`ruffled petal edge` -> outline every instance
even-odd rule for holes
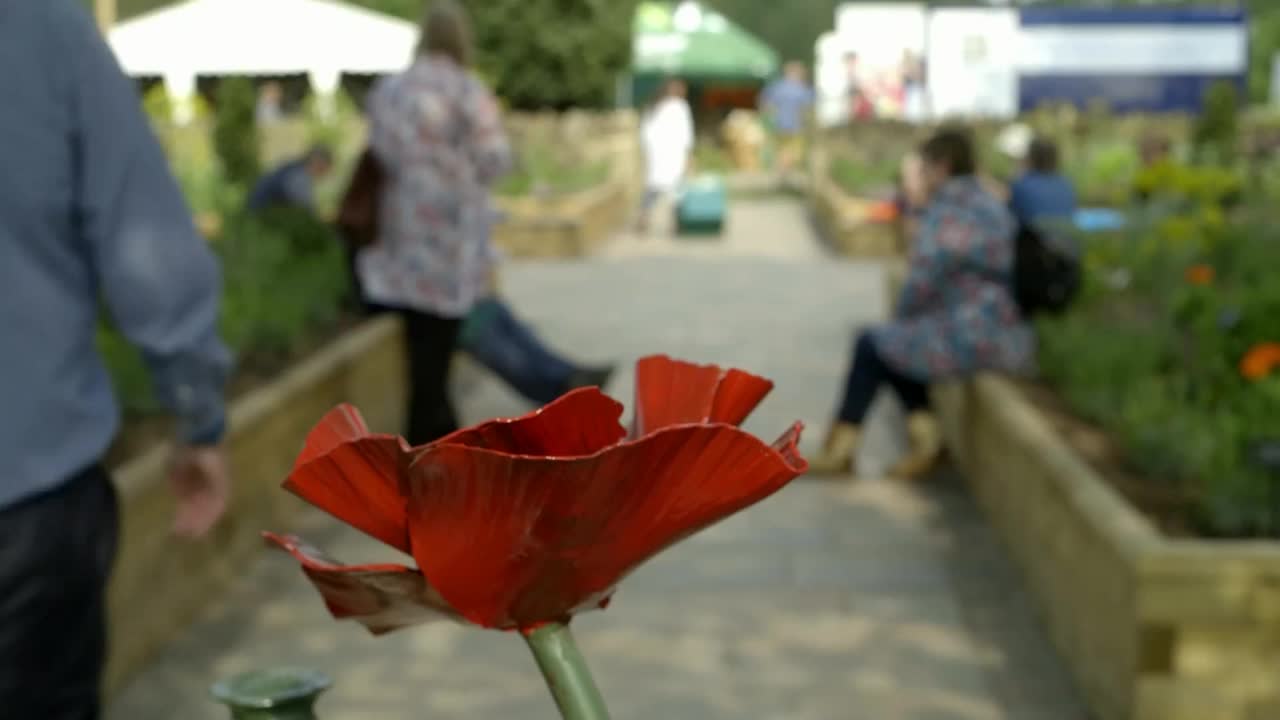
[[[263,536],[266,541],[292,555],[300,564],[303,571],[321,596],[334,619],[358,621],[376,636],[403,628],[444,619],[461,620],[460,616],[428,583],[425,577],[417,569],[396,564],[343,565],[318,549],[295,536],[264,532]]]

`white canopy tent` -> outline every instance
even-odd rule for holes
[[[306,74],[319,97],[333,97],[343,73],[381,74],[399,71],[410,62],[419,35],[414,23],[333,0],[189,0],[121,23],[108,32],[108,41],[127,74],[137,77],[161,77],[177,108],[189,107],[197,76]]]

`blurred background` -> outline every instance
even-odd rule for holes
[[[1280,183],[1280,2],[837,2],[833,0],[472,0],[464,3],[474,29],[477,75],[495,90],[517,161],[494,187],[494,242],[507,258],[500,291],[547,346],[559,347],[621,399],[634,388],[628,362],[652,350],[751,368],[779,382],[758,423],[775,433],[797,416],[821,433],[848,360],[850,331],[890,319],[912,262],[913,230],[904,201],[904,160],[944,123],[971,129],[984,183],[1006,205],[1027,173],[1030,140],[1049,141],[1074,202],[1052,234],[1066,236],[1082,269],[1079,290],[1066,310],[1033,318],[1039,371],[993,390],[979,383],[933,396],[951,462],[933,484],[805,484],[639,574],[606,620],[586,620],[607,695],[621,696],[618,717],[1194,720],[1280,718],[1280,479],[1274,458],[1280,435],[1280,234],[1274,219]],[[206,716],[205,684],[229,672],[296,661],[327,668],[337,677],[333,717],[409,717],[404,702],[377,699],[378,673],[426,685],[433,717],[551,717],[520,656],[508,666],[500,640],[463,638],[452,631],[373,643],[353,629],[315,630],[328,618],[290,562],[256,560],[257,530],[295,522],[360,554],[361,540],[274,497],[306,426],[333,402],[355,398],[388,431],[402,421],[403,361],[360,311],[332,222],[367,138],[366,100],[379,79],[402,71],[414,56],[425,5],[418,0],[85,0],[138,92],[199,225],[224,265],[223,334],[239,358],[232,389],[247,437],[231,441],[238,486],[231,520],[206,549],[177,549],[142,540],[161,515],[148,509],[160,466],[142,462],[168,432],[140,357],[105,318],[98,337],[128,419],[109,461],[135,482],[125,505],[135,544],[125,543],[115,594],[112,720]],[[694,131],[689,172],[652,233],[634,220],[649,188],[643,127],[671,79],[683,80]],[[523,413],[534,396],[470,353],[452,378],[466,421]],[[251,196],[264,178],[320,147],[332,156],[314,182],[314,212],[251,210]],[[859,474],[879,478],[910,446],[901,408],[891,399],[876,403]],[[319,393],[286,397],[279,412],[260,395],[342,345],[342,368]],[[783,126],[769,89],[798,62],[800,84],[813,92],[802,131]],[[157,598],[147,566],[190,573],[187,591]],[[1028,459],[1063,452],[1088,470],[1062,481]],[[1024,409],[1059,446],[1012,437]],[[684,639],[685,661],[644,633],[654,628]],[[671,592],[693,598],[682,620],[665,610]],[[762,627],[760,634],[727,625],[720,614]],[[790,136],[803,137],[794,163],[787,161]],[[1004,415],[1005,390],[1023,404]]]

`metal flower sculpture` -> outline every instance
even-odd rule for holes
[[[344,405],[330,412],[312,431],[284,486],[310,503],[388,545],[412,556],[417,565],[341,565],[297,538],[266,534],[267,538],[294,555],[336,618],[358,620],[376,635],[445,616],[486,628],[519,631],[527,639],[565,718],[607,718],[605,707],[567,628],[574,613],[606,606],[617,584],[642,563],[669,546],[773,494],[808,468],[797,447],[802,425],[797,422],[770,446],[737,427],[774,386],[769,380],[738,370],[696,365],[653,355],[637,363],[634,427],[630,434],[619,424],[623,406],[594,388],[575,391],[524,417],[482,423],[416,449],[397,436],[370,434],[356,409]]]

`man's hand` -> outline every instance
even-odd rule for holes
[[[226,510],[230,487],[230,482],[226,459],[222,448],[217,446],[201,447],[178,447],[173,458],[170,470],[170,480],[175,495],[176,507],[173,531],[177,536],[194,539],[202,537],[213,527]]]

